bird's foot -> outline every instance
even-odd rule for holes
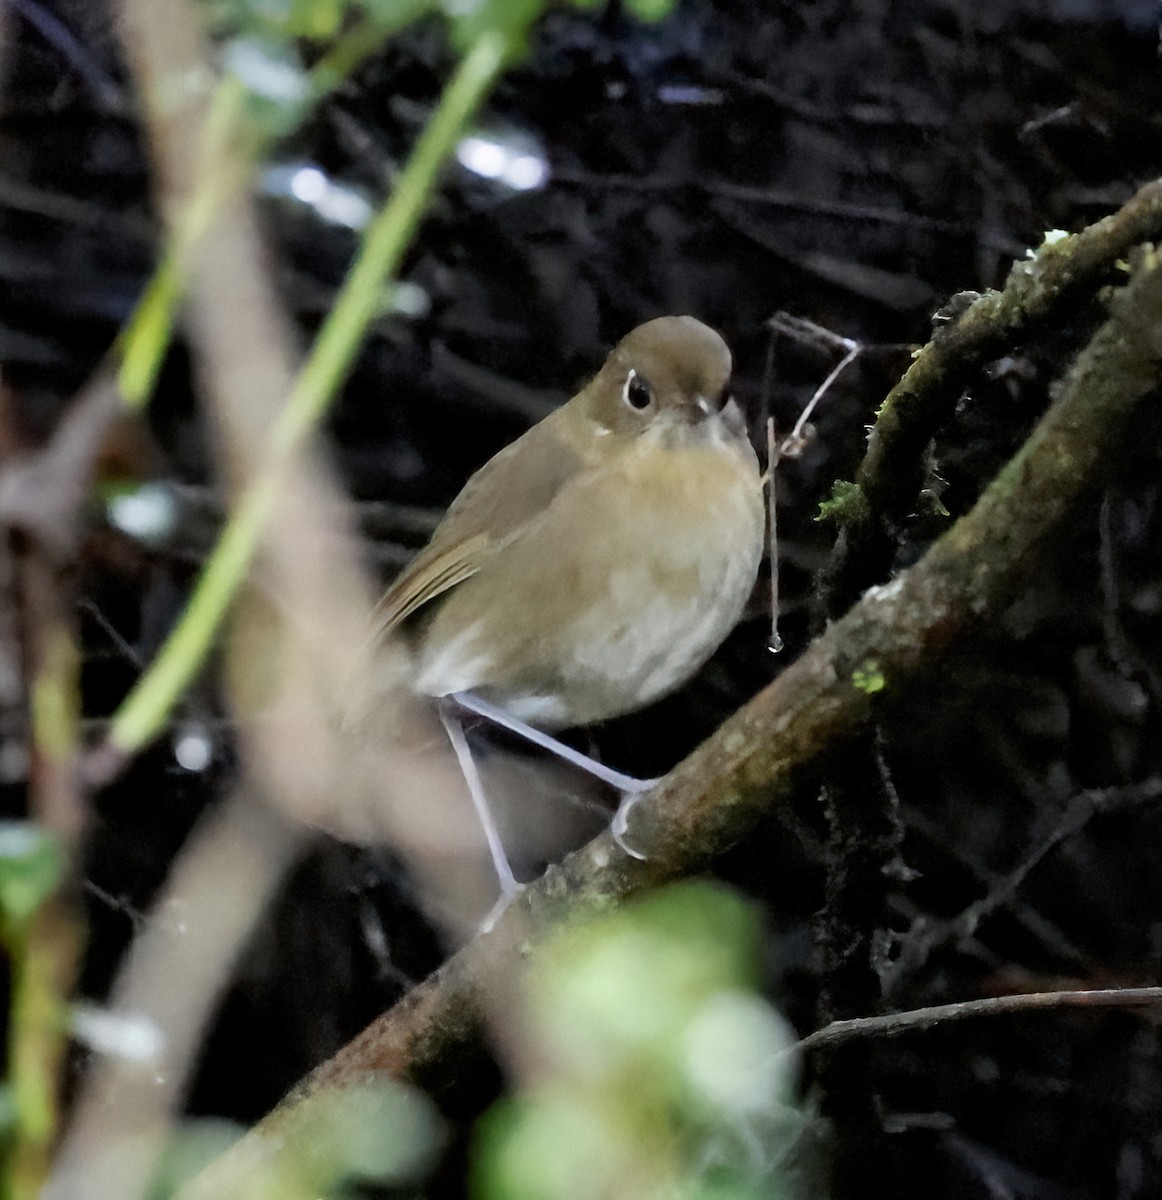
[[[510,884],[506,885],[482,921],[478,929],[478,933],[485,934],[490,932],[515,900],[521,895],[527,886],[514,880]]]
[[[629,816],[631,811],[639,802],[642,796],[660,781],[656,780],[637,780],[633,781],[637,786],[633,789],[623,789],[623,794],[617,810],[611,822],[610,833],[617,845],[629,856],[639,861],[647,861],[647,855],[633,846],[627,839]]]

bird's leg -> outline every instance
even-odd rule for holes
[[[459,692],[447,697],[462,708],[506,729],[527,741],[551,753],[627,796],[639,794],[651,790],[659,780],[655,779],[642,780],[617,771],[598,762],[594,759],[520,720],[469,692]]]
[[[636,859],[645,860],[646,856],[626,841],[629,813],[644,793],[652,789],[659,781],[655,779],[642,780],[614,770],[562,742],[516,718],[469,692],[461,692],[441,699],[441,714],[445,712],[445,705],[450,702],[507,730],[558,757],[619,791],[622,798],[610,827],[613,838],[625,853]]]
[[[456,756],[477,813],[478,820],[483,829],[502,893],[497,906],[486,920],[484,928],[490,928],[501,911],[522,888],[513,874],[481,779],[454,703],[450,699],[441,698],[438,703],[439,715]]]

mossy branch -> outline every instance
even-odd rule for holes
[[[1153,181],[1139,190],[1120,210],[1073,235],[1049,240],[1027,260],[1015,262],[1003,289],[980,295],[926,344],[881,406],[854,483],[861,498],[856,504],[848,494],[841,512],[842,528],[823,581],[831,616],[841,615],[865,587],[884,579],[891,554],[890,528],[914,507],[922,478],[924,449],[953,408],[970,377],[1002,353],[1065,317],[1088,299],[1136,244],[1162,238],[1162,181]]]

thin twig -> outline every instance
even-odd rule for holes
[[[858,1039],[893,1037],[924,1030],[945,1022],[1059,1009],[1152,1007],[1162,1005],[1162,987],[1152,986],[1118,989],[1100,989],[1029,993],[985,998],[924,1007],[903,1012],[835,1021],[807,1036],[781,1053],[791,1056],[803,1055],[834,1047]]]
[[[1070,800],[1058,821],[1025,855],[1016,867],[993,881],[986,894],[954,916],[940,921],[925,916],[900,938],[898,954],[883,982],[885,995],[891,995],[905,978],[925,962],[934,950],[942,945],[970,936],[989,915],[1011,902],[1029,875],[1061,842],[1077,835],[1094,816],[1132,805],[1147,803],[1162,798],[1162,778],[1150,777],[1137,784],[1084,791]]]
[[[64,57],[83,80],[102,109],[111,114],[124,115],[127,107],[122,90],[91,52],[81,43],[64,22],[54,15],[47,6],[32,0],[11,0],[12,6],[59,53]]]
[[[681,178],[591,172],[565,169],[554,172],[554,182],[591,189],[608,189],[647,194],[666,193],[687,189],[726,201],[801,214],[877,224],[899,225],[945,233],[972,233],[973,229],[964,223],[890,208],[835,200],[829,197],[798,194],[774,188],[751,186],[714,180],[706,181],[694,176]]]
[[[35,1200],[47,1177],[51,1151],[58,1137],[67,1036],[63,1014],[78,971],[82,945],[81,924],[64,865],[74,866],[77,845],[88,813],[79,784],[80,657],[65,571],[42,544],[28,543],[16,562],[22,593],[31,738],[29,785],[32,819],[46,837],[50,837],[62,864],[61,878],[26,922],[6,920],[6,947],[11,967],[8,1043],[9,1086],[14,1110],[10,1151],[11,1200]]]
[[[804,407],[792,430],[779,446],[779,457],[796,457],[801,453],[809,438],[807,431],[810,419],[819,403],[842,373],[862,352],[862,345],[850,339],[843,338],[840,343],[846,351],[842,359],[828,374]]]
[[[45,448],[26,458],[8,460],[0,471],[0,553],[5,553],[5,586],[15,610],[14,625],[22,632],[31,815],[67,866],[72,858],[87,814],[79,785],[79,662],[67,569],[77,541],[81,500],[87,493],[97,456],[117,404],[108,374],[100,371],[72,404]],[[63,877],[41,900],[35,912],[18,919],[3,913],[5,948],[11,963],[7,1084],[14,1104],[10,1151],[12,1196],[20,1200],[38,1195],[47,1171],[50,1151],[58,1132],[61,1075],[67,1042],[62,1014],[77,971],[82,937]]]
[[[766,419],[766,438],[767,462],[766,479],[768,510],[768,538],[771,597],[771,630],[768,642],[768,650],[772,653],[780,653],[784,644],[778,628],[780,599],[780,581],[777,524],[777,467],[780,457],[776,436],[776,426],[773,416]]]
[[[779,611],[779,573],[777,523],[777,468],[782,459],[798,457],[811,439],[813,430],[809,423],[816,407],[842,373],[863,351],[863,347],[853,340],[833,333],[809,321],[780,311],[766,323],[772,332],[764,372],[763,399],[764,421],[767,439],[765,480],[768,500],[768,534],[771,592],[771,631],[767,648],[773,653],[780,653],[784,643],[778,629]],[[769,415],[771,385],[774,367],[774,338],[780,334],[818,343],[827,347],[841,349],[845,352],[841,360],[825,378],[804,407],[790,433],[780,441],[776,439],[774,418]]]
[[[146,113],[153,128],[165,130],[165,145],[158,150],[158,196],[170,224],[170,243],[118,341],[122,361],[119,382],[124,402],[132,411],[146,406],[169,345],[190,262],[198,243],[223,208],[237,198],[251,178],[256,164],[273,148],[278,134],[289,132],[287,127],[259,127],[248,112],[249,93],[241,80],[229,74],[218,80],[209,98],[204,94],[209,71],[204,60],[197,60],[196,40],[186,35],[158,51],[154,76],[145,76]],[[347,29],[308,73],[306,94],[293,115],[300,122],[394,33],[431,9],[430,0],[406,0]],[[199,64],[188,75],[183,103],[173,105],[172,88],[148,86],[149,80],[179,79],[178,63]]]

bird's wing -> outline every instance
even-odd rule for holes
[[[418,554],[389,587],[373,614],[375,636],[385,636],[421,607],[477,573],[490,558],[518,535],[525,524],[545,510],[555,497],[584,466],[583,460],[564,436],[554,413],[499,453],[471,477],[438,526],[429,544]]]
[[[376,636],[385,636],[423,605],[476,573],[488,555],[490,539],[484,534],[479,534],[462,541],[458,541],[438,552],[431,546],[421,552],[395,580],[381,599],[372,615]]]

